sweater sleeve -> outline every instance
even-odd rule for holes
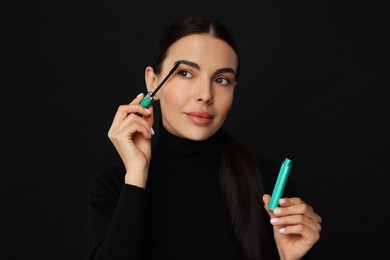
[[[88,195],[88,260],[114,260],[129,259],[136,260],[141,259],[144,219],[147,202],[148,194],[147,190],[136,186],[130,185],[124,183],[124,172],[120,174],[120,169],[112,169],[101,172],[94,177],[90,183]]]

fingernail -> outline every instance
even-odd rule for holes
[[[273,212],[274,214],[278,214],[282,213],[282,210],[279,208],[275,208]]]
[[[151,130],[151,134],[154,135],[155,133],[152,127],[149,129]]]
[[[279,204],[285,204],[286,202],[286,200],[282,198],[283,199],[279,199]]]
[[[144,94],[142,93],[141,93],[137,95],[137,98],[142,96]]]
[[[279,233],[283,233],[287,230],[285,228],[281,228],[280,230],[279,228]]]
[[[149,109],[145,108],[144,109],[145,111],[150,114],[151,113]]]
[[[271,218],[270,222],[271,220],[271,223],[277,223],[279,220],[279,218]]]

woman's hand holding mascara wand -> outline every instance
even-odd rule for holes
[[[180,65],[180,61],[178,61],[160,83],[154,91],[149,93],[144,98],[144,94],[140,94],[128,105],[121,105],[118,109],[108,133],[109,138],[114,145],[120,156],[126,168],[125,183],[144,188],[146,187],[147,177],[150,159],[151,159],[151,137],[154,133],[152,126],[154,121],[152,104],[156,98],[155,94],[157,92]]]
[[[121,158],[126,168],[125,183],[145,188],[147,179],[149,164],[151,157],[151,137],[154,133],[152,127],[154,119],[152,106],[145,108],[140,105],[141,100],[144,98],[144,94],[139,94],[130,104],[119,106],[108,133],[109,138],[115,147]]]

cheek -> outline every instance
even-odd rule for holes
[[[221,107],[220,110],[224,115],[225,118],[226,116],[229,112],[232,104],[231,100],[227,100]]]
[[[167,89],[162,93],[161,100],[160,100],[162,108],[167,111],[170,110],[176,110],[180,111],[181,110],[180,108],[185,100],[185,95],[176,89],[176,91],[170,88],[168,89]]]
[[[226,93],[225,91],[225,93],[221,93],[219,99],[218,106],[218,110],[222,113],[228,113],[232,105],[233,101],[233,92]]]

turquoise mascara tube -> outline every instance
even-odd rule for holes
[[[270,210],[274,210],[278,205],[278,200],[282,197],[284,190],[286,184],[292,167],[292,162],[289,158],[285,158],[285,160],[282,164],[275,184],[271,198],[269,202],[268,207]]]

